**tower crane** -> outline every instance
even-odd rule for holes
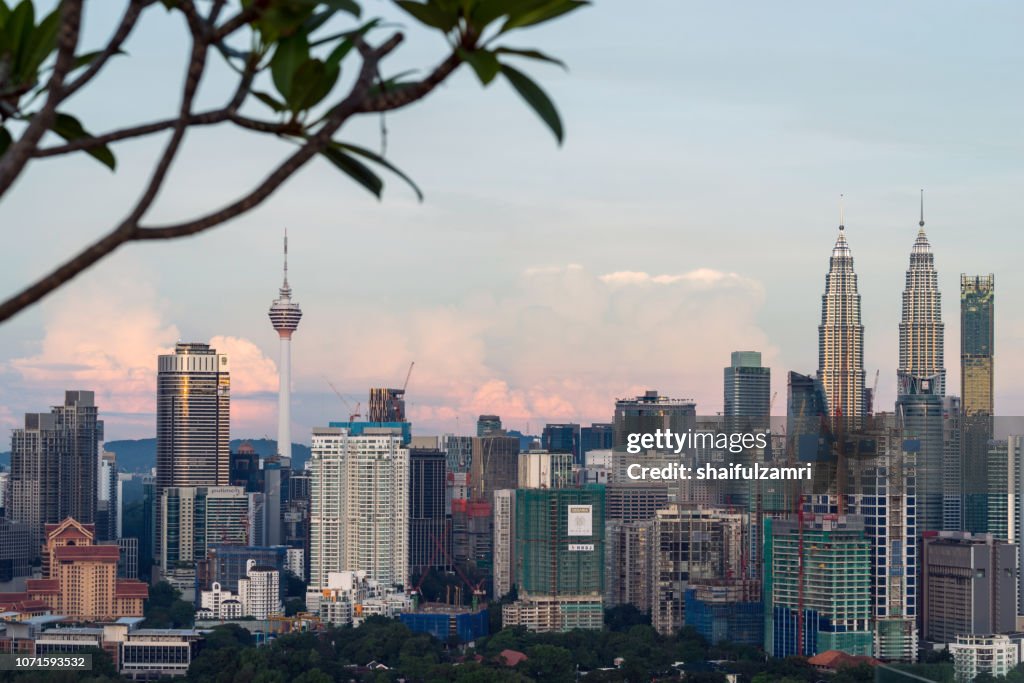
[[[351,404],[340,392],[330,380],[325,375],[324,378],[332,390],[342,402],[349,411],[349,422],[354,422],[357,418],[361,417],[360,409],[361,407],[361,402],[357,402],[354,409]]]
[[[402,389],[403,395],[407,388],[415,362],[413,360],[410,364]]]

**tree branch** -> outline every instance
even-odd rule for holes
[[[92,79],[103,67],[110,58],[119,52],[121,47],[134,28],[140,16],[143,9],[152,4],[156,0],[131,0],[113,36],[102,52],[91,62],[83,73],[68,84],[64,94],[63,100],[71,96]]]
[[[463,62],[454,52],[439,65],[423,80],[412,84],[408,84],[373,96],[364,101],[359,110],[361,112],[383,112],[401,108],[424,97],[445,80]]]
[[[0,198],[4,195],[27,164],[43,135],[52,126],[55,119],[57,107],[64,97],[64,81],[67,74],[73,67],[80,29],[82,4],[83,0],[66,0],[63,4],[61,24],[58,36],[58,48],[56,62],[47,87],[48,95],[43,107],[35,114],[20,139],[9,147],[0,159]]]

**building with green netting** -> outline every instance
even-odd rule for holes
[[[793,518],[765,519],[765,648],[771,656],[812,655],[829,650],[837,650],[856,655],[873,655],[870,543],[866,536],[863,517],[852,515],[817,515],[808,513],[802,521]]]
[[[522,625],[537,631],[563,631],[578,628],[601,628],[603,621],[604,562],[605,554],[605,493],[603,485],[588,485],[580,488],[520,489],[515,491],[515,574],[520,600],[502,609],[505,626]]]

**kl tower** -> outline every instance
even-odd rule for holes
[[[291,343],[292,334],[298,327],[302,314],[299,304],[291,300],[291,289],[288,282],[288,253],[287,232],[284,234],[284,273],[283,284],[279,291],[279,298],[272,303],[268,314],[274,328],[280,336],[278,435],[277,446],[279,456],[291,458],[290,411],[290,377]]]

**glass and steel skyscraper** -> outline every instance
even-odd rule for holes
[[[763,421],[766,427],[770,409],[771,388],[770,369],[761,365],[761,353],[754,351],[734,351],[731,355],[731,364],[724,369],[724,415],[728,418],[757,418]]]
[[[988,470],[988,443],[993,437],[994,403],[993,398],[994,314],[994,275],[984,276],[961,275],[961,404],[963,416],[961,428],[962,448],[963,521],[965,530],[975,533],[988,532],[989,483]]]
[[[822,383],[827,398],[829,415],[847,418],[862,417],[865,411],[863,344],[864,329],[861,320],[861,304],[853,258],[845,236],[845,229],[841,212],[839,232],[830,260],[830,267],[825,280],[825,291],[822,297],[822,314],[819,329],[819,361],[818,378]]]
[[[899,326],[899,344],[898,394],[911,394],[909,385],[912,379],[922,380],[919,386],[940,397],[945,395],[946,372],[944,365],[944,327],[941,314],[941,295],[939,291],[933,254],[924,229],[922,190],[921,216],[919,223],[919,231],[911,252],[902,302],[902,317]]]

